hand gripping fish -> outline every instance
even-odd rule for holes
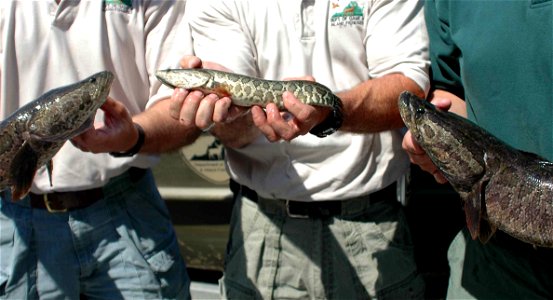
[[[114,76],[106,70],[95,74],[79,82],[51,90],[43,95],[15,111],[12,115],[0,123],[0,190],[11,187],[13,200],[18,200],[22,198],[29,192],[33,179],[38,168],[43,165],[47,165],[49,175],[51,176],[52,166],[51,160],[67,140],[83,132],[92,125],[96,111],[106,100]]]
[[[157,78],[164,84],[172,88],[177,87],[192,90],[198,90],[206,94],[211,93],[217,94],[220,97],[230,97],[234,105],[250,107],[248,106],[258,105],[263,107],[270,102],[275,103],[280,109],[284,108],[282,101],[282,94],[286,91],[293,93],[296,98],[305,104],[317,106],[325,106],[333,108],[338,111],[341,111],[341,100],[335,95],[325,86],[315,82],[303,80],[278,81],[270,80],[265,80],[237,74],[207,69],[169,69],[156,71]]]
[[[436,109],[432,104],[405,91],[399,98],[399,110],[405,124],[411,131],[412,135],[459,194],[464,201],[465,212],[467,225],[473,239],[478,238],[485,243],[494,233],[497,228],[518,239],[538,246],[553,247],[553,163],[533,154],[514,149],[472,122],[454,114]]]

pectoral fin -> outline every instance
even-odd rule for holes
[[[53,166],[53,161],[51,160],[49,160],[46,166],[48,176],[49,180],[50,186],[53,186],[52,178]]]
[[[481,207],[480,190],[477,191],[473,190],[464,197],[464,208],[467,226],[471,235],[472,239],[475,240],[479,237],[480,231]]]
[[[490,224],[488,221],[485,202],[485,189],[488,182],[487,180],[481,180],[472,190],[463,197],[464,203],[464,207],[466,218],[466,222],[472,238],[476,241],[477,237],[482,243],[486,243],[491,237],[495,233],[496,227]]]
[[[29,143],[25,142],[15,156],[10,166],[12,198],[14,200],[19,200],[25,196],[29,192],[35,175],[38,168],[38,154],[33,149]]]

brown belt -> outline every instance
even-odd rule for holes
[[[70,192],[56,192],[45,194],[38,194],[30,193],[30,205],[32,208],[45,209],[52,213],[57,212],[64,212],[87,207],[91,205],[103,197],[103,192],[102,188],[95,188],[86,190]]]

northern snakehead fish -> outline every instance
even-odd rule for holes
[[[341,101],[330,89],[323,85],[315,82],[304,80],[294,80],[286,81],[266,80],[243,75],[220,71],[207,69],[169,69],[156,71],[157,78],[164,84],[172,88],[178,87],[190,90],[198,90],[206,94],[211,93],[217,94],[220,97],[230,97],[235,105],[248,107],[249,106],[258,105],[263,107],[270,102],[275,103],[280,109],[284,108],[282,101],[282,95],[285,91],[289,91],[299,100],[305,104],[317,106],[325,106],[340,110],[342,106]]]
[[[439,110],[427,101],[407,92],[403,92],[399,98],[399,107],[402,118],[416,140],[464,201],[464,205],[467,225],[473,239],[478,239],[484,242],[488,241],[497,229],[525,242],[541,247],[553,247],[553,163],[537,155],[515,149],[472,122],[452,113]]]
[[[110,89],[113,78],[113,73],[106,71],[102,71],[78,82],[51,90],[34,100],[21,107],[0,123],[0,191],[11,187],[12,200],[18,200],[25,196],[29,191],[36,172],[39,167],[46,165],[50,176],[52,169],[52,159],[66,141],[88,129],[92,124],[97,110],[105,101]]]

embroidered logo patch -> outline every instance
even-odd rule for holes
[[[126,13],[130,13],[132,9],[132,0],[104,0],[104,11],[114,11]]]
[[[364,20],[363,7],[358,5],[357,1],[345,0],[346,1],[336,0],[331,1],[331,26],[345,26],[362,25]]]

